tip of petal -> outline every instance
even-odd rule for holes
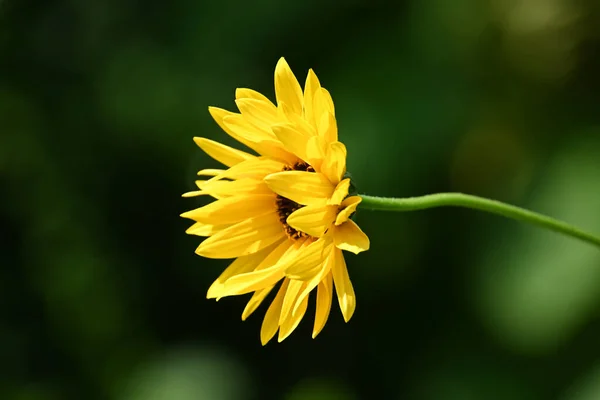
[[[190,191],[192,192],[187,192],[182,194],[181,196],[184,198],[194,197],[199,196],[206,193],[204,193],[200,191]]]
[[[286,57],[280,57],[276,65],[275,70],[276,74],[281,71],[284,70],[290,70],[291,72],[291,69],[285,58]]]
[[[279,344],[280,343],[286,339],[292,332],[293,330],[288,332],[287,334],[283,335],[281,333],[281,329],[279,333],[277,340]]]
[[[261,342],[262,346],[264,346],[271,340],[272,336],[267,338],[268,337],[263,337],[261,334]]]
[[[192,219],[191,216],[192,211],[187,211],[185,212],[180,214],[179,216],[183,218],[190,219]]]
[[[194,143],[200,147],[201,147],[203,146],[200,146],[210,140],[207,139],[202,137],[193,137],[193,139]]]
[[[216,301],[219,301],[222,296],[222,292],[224,287],[225,286],[221,283],[214,282],[209,288],[207,292],[206,297],[208,299],[216,299]]]
[[[355,298],[347,295],[343,295],[340,300],[340,307],[342,311],[343,318],[346,323],[348,323],[352,317],[354,313],[356,305]]]
[[[354,245],[347,243],[341,243],[336,245],[337,248],[353,253],[357,255],[362,252],[369,250],[369,246],[370,247],[368,243],[365,245],[360,246]]]

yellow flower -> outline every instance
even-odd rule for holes
[[[348,322],[355,309],[355,297],[342,252],[346,250],[357,254],[369,249],[369,239],[350,218],[362,199],[357,196],[349,196],[350,179],[346,178],[346,147],[339,142],[333,102],[329,92],[322,87],[314,72],[309,69],[304,92],[285,60],[281,57],[275,69],[275,86],[277,106],[258,92],[248,89],[236,89],[236,101],[240,114],[213,107],[208,110],[217,123],[226,133],[258,154],[253,155],[205,138],[194,138],[196,144],[210,156],[225,165],[228,169],[204,169],[197,174],[208,178],[195,182],[199,190],[183,194],[187,196],[209,195],[217,200],[207,205],[181,215],[196,221],[185,233],[207,237],[195,251],[201,256],[218,259],[236,258],[208,290],[207,297],[219,299],[228,296],[254,293],[242,314],[242,320],[247,319],[281,280],[279,289],[265,316],[261,330],[261,340],[264,346],[279,330],[278,340],[282,341],[296,328],[306,312],[310,291],[317,289],[316,311],[313,338],[322,330],[329,316],[334,286],[344,319]]]

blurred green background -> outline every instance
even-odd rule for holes
[[[228,298],[217,303],[205,299],[206,290],[227,263],[194,255],[199,238],[183,234],[190,223],[177,215],[199,205],[179,195],[192,189],[196,170],[216,166],[193,144],[192,136],[202,136],[232,144],[207,113],[209,104],[233,110],[235,87],[255,88],[273,98],[273,71],[278,58],[284,55],[302,83],[311,66],[334,98],[341,138],[349,149],[348,167],[361,193],[405,197],[441,191],[462,191],[506,201],[558,217],[595,233],[600,231],[600,3],[596,0],[406,0],[402,1],[330,0],[281,1],[3,0],[0,4],[0,175],[2,185],[0,275],[0,398],[12,400],[102,399],[128,400],[361,399],[455,400],[600,400],[600,252],[596,248],[527,226],[468,210],[444,209],[402,214],[359,211],[356,219],[371,238],[371,251],[347,258],[357,295],[357,313],[346,325],[336,304],[322,334],[311,340],[313,310],[287,341],[260,346],[259,331],[265,306],[243,324],[239,319],[247,298]]]

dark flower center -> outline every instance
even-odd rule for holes
[[[280,222],[282,223],[288,237],[295,240],[303,238],[311,237],[307,234],[297,230],[287,224],[287,219],[291,213],[305,206],[303,206],[287,198],[277,195],[276,198],[276,203]],[[292,166],[285,166],[283,171],[298,171],[315,172],[314,168],[305,162],[298,162]]]

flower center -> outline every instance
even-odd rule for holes
[[[285,230],[288,237],[295,240],[302,238],[311,237],[304,232],[298,231],[286,223],[286,221],[290,214],[304,206],[297,203],[289,199],[279,195],[276,195],[276,202],[279,219]],[[282,171],[298,171],[315,172],[314,168],[305,162],[298,162],[291,166],[285,166]]]

